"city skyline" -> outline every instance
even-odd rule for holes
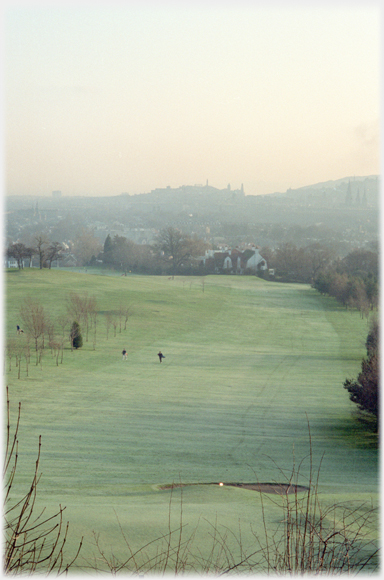
[[[311,3],[304,5],[248,3],[167,3],[135,2],[71,6],[53,3],[49,7],[32,3],[22,6],[5,5],[5,135],[4,186],[6,195],[50,195],[57,189],[64,195],[98,196],[145,193],[160,188],[209,183],[220,189],[244,187],[246,195],[266,194],[353,175],[379,175],[380,81],[380,5]]]

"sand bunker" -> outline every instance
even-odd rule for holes
[[[227,483],[223,485],[229,486],[243,488],[266,493],[272,493],[281,495],[297,493],[306,491],[309,489],[305,486],[276,483]]]
[[[211,485],[223,487],[225,486],[230,487],[234,487],[258,491],[262,493],[268,493],[282,495],[298,493],[308,491],[309,487],[294,484],[278,483],[235,483],[215,482],[210,483],[198,483],[188,484],[178,483],[162,485],[157,488],[164,490],[195,485]]]

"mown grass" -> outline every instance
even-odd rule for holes
[[[41,301],[53,319],[66,309],[66,299],[71,291],[95,296],[98,304],[97,342],[94,350],[91,336],[80,351],[71,352],[68,342],[62,365],[57,366],[47,351],[40,366],[31,362],[27,378],[22,367],[20,380],[13,365],[6,377],[12,403],[22,402],[18,486],[25,484],[34,461],[38,437],[42,435],[40,502],[49,506],[66,505],[72,536],[86,535],[82,556],[89,558],[94,550],[90,531],[95,530],[116,553],[125,551],[116,516],[136,547],[161,534],[167,525],[170,495],[158,486],[174,482],[195,483],[264,481],[281,481],[279,468],[289,472],[294,456],[298,461],[308,454],[307,417],[310,424],[314,462],[322,461],[320,488],[326,501],[377,501],[377,446],[354,416],[354,410],[342,385],[346,377],[358,373],[368,330],[367,321],[304,285],[268,283],[253,277],[210,276],[205,279],[176,277],[112,276],[51,270],[26,270],[6,275],[5,336],[15,337],[20,305],[27,295]],[[196,485],[183,487],[183,517],[192,530],[199,520],[201,542],[211,528],[202,519],[238,530],[240,519],[244,543],[252,540],[248,525],[261,526],[260,493],[228,487]],[[106,334],[105,313],[116,311],[121,303],[133,306],[126,331]],[[270,504],[265,514],[272,525],[279,519],[278,509]],[[156,355],[160,348],[166,357],[161,366]],[[122,361],[121,352],[126,347],[129,360]]]

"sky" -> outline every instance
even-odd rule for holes
[[[7,2],[3,3],[4,97],[4,190],[7,195],[50,195],[57,189],[64,195],[102,196],[145,193],[157,188],[210,183],[213,187],[239,189],[242,184],[247,195],[266,194],[344,177],[380,174],[380,2],[331,2],[188,1],[84,2]]]

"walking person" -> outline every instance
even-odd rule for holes
[[[162,353],[163,352],[159,351],[158,355],[160,363],[162,363],[162,358],[166,358],[165,357]]]
[[[123,349],[122,354],[123,361],[124,360],[128,359],[127,358],[127,353],[126,349]]]

